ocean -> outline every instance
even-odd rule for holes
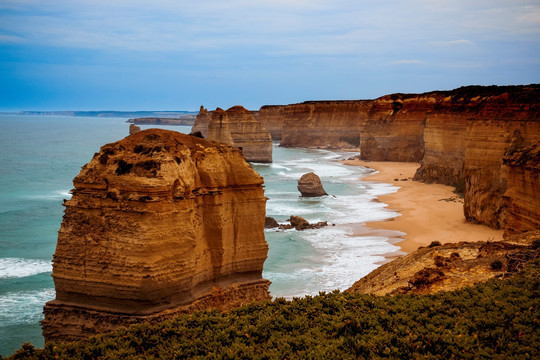
[[[44,343],[39,322],[43,319],[42,310],[44,304],[55,297],[51,262],[63,213],[63,199],[69,199],[72,180],[103,144],[118,140],[128,135],[128,125],[125,118],[20,115],[0,115],[0,354],[9,355],[27,341],[41,348]],[[253,164],[253,168],[264,177],[267,201],[267,214],[284,224],[290,215],[302,216],[310,222],[326,221],[331,225],[325,228],[303,231],[267,229],[265,235],[270,248],[264,267],[263,276],[272,282],[270,289],[272,296],[290,298],[317,294],[322,291],[343,290],[377,267],[387,253],[400,250],[384,236],[366,235],[358,236],[354,234],[359,224],[368,221],[388,219],[400,215],[387,209],[385,204],[374,200],[377,196],[398,191],[393,185],[358,180],[371,169],[344,165],[339,161],[357,154],[322,150],[281,148],[275,143],[272,164]],[[305,173],[311,171],[319,175],[329,196],[318,198],[302,198],[296,188],[298,179]],[[168,126],[163,128],[189,133],[190,126]]]

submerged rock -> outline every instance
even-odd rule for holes
[[[303,175],[298,182],[298,186],[297,187],[303,197],[318,197],[328,195],[324,189],[321,182],[319,176],[312,172]]]
[[[73,197],[65,203],[65,212],[53,261],[53,275],[57,298],[44,306],[43,333],[46,341],[72,341],[141,321],[160,321],[184,312],[208,308],[225,309],[252,301],[270,298],[268,291],[269,281],[262,278],[262,271],[268,248],[264,235],[266,199],[262,188],[263,180],[244,159],[237,148],[211,142],[172,131],[152,129],[139,132],[115,143],[105,145],[74,179]]]

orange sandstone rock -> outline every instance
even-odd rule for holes
[[[181,312],[210,307],[227,308],[256,300],[267,299],[269,282],[261,276],[268,249],[264,236],[265,210],[266,199],[262,188],[263,180],[244,159],[239,149],[171,131],[152,129],[136,133],[120,141],[105,145],[74,179],[73,197],[65,203],[66,208],[53,261],[53,275],[57,298],[45,305],[42,325],[45,339],[64,341],[82,339],[90,335],[139,321],[163,320]]]
[[[225,111],[218,107],[215,111],[207,112],[202,106],[191,133],[200,132],[205,138],[235,146],[241,149],[243,154],[247,161],[254,162],[272,162],[272,139],[267,129],[254,116],[252,112],[240,106],[235,106]]]
[[[199,132],[203,137],[204,138],[208,138],[208,125],[210,121],[211,115],[206,108],[205,108],[201,105],[199,112],[192,127],[191,132],[192,134],[195,133]]]
[[[312,172],[304,174],[299,180],[297,187],[303,197],[318,197],[328,195],[324,189],[321,182],[319,176]]]
[[[540,139],[540,84],[519,86],[468,86],[449,91],[436,91],[420,94],[391,94],[372,100],[340,101],[314,101],[281,106],[266,106],[259,109],[258,119],[280,137],[282,146],[349,149],[359,148],[363,160],[422,162],[414,178],[420,181],[435,182],[458,187],[464,194],[464,214],[469,221],[488,225],[494,228],[503,228],[503,195],[506,190],[507,179],[502,162],[503,156],[510,149],[531,144]],[[516,130],[521,138],[521,144],[516,144]]]
[[[527,147],[515,150],[507,154],[503,160],[504,170],[507,174],[507,187],[503,197],[505,204],[504,222],[505,226],[505,236],[513,235],[531,230],[535,230],[540,229],[540,141]]]

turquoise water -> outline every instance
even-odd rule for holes
[[[28,341],[38,347],[44,346],[40,326],[43,304],[55,297],[51,262],[63,213],[62,200],[69,198],[73,179],[101,146],[125,137],[128,133],[127,119],[89,117],[0,115],[0,354],[8,355]],[[385,209],[385,205],[372,200],[378,195],[395,191],[390,185],[358,181],[359,176],[366,173],[367,169],[342,165],[338,160],[352,155],[321,150],[287,149],[275,146],[273,164],[253,164],[254,168],[265,178],[265,193],[268,198],[267,214],[282,223],[291,215],[303,216],[311,222],[326,221],[337,225],[317,230],[308,230],[303,232],[266,230],[265,234],[269,245],[269,253],[262,276],[272,281],[270,289],[273,296],[293,297],[349,287],[353,282],[377,267],[376,263],[384,258],[382,254],[397,250],[384,237],[368,236],[351,236],[353,223],[389,218],[397,215]],[[316,199],[301,198],[296,188],[297,181],[304,172],[313,171],[320,176],[329,196]],[[189,126],[161,127],[188,133]]]

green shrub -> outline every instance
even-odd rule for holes
[[[540,358],[540,322],[539,305],[540,259],[536,260],[523,271],[506,280],[494,279],[485,283],[451,292],[443,292],[431,295],[407,295],[387,296],[361,295],[336,291],[288,301],[280,298],[237,308],[227,313],[216,311],[197,312],[155,325],[142,324],[91,338],[87,342],[63,344],[47,343],[44,349],[36,349],[25,344],[12,358],[43,359],[225,359],[367,359],[390,358],[429,358],[434,359],[467,358],[529,359]]]

